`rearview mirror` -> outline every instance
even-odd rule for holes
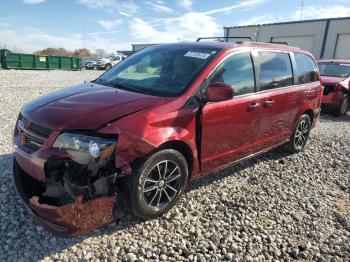
[[[217,102],[229,100],[233,98],[234,94],[234,89],[232,85],[225,83],[219,82],[211,84],[207,87],[206,96],[206,100],[209,102]]]

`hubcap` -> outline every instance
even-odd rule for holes
[[[145,203],[149,206],[155,208],[160,208],[164,207],[170,203],[174,198],[180,189],[181,173],[179,166],[174,162],[169,160],[165,160],[160,162],[153,167],[147,176],[143,185],[143,194]]]
[[[305,121],[307,120],[304,120],[300,122],[298,126],[295,134],[294,143],[296,147],[296,148],[301,149],[305,144],[307,140],[309,133],[309,124]]]

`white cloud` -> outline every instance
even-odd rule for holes
[[[205,14],[210,15],[225,12],[230,12],[238,9],[241,11],[244,9],[248,9],[253,8],[267,1],[268,0],[247,0],[245,1],[240,1],[236,4],[235,5],[227,6],[222,8],[214,9],[204,12]]]
[[[156,3],[150,1],[146,1],[145,3],[148,7],[150,9],[157,12],[161,13],[165,13],[170,14],[174,12],[173,9],[170,8],[164,5],[164,2],[160,1],[159,1]]]
[[[272,14],[265,14],[267,15],[255,16],[251,18],[247,19],[246,19],[239,21],[238,25],[240,26],[249,25],[263,24],[276,22],[276,20],[274,19]]]
[[[27,4],[33,5],[38,4],[46,1],[44,0],[23,0],[24,3]]]
[[[179,0],[177,3],[178,6],[187,10],[191,10],[193,3],[193,1],[191,0]]]
[[[119,26],[123,23],[123,20],[121,19],[117,19],[115,20],[99,20],[98,23],[103,27],[108,30],[110,30],[114,29]]]
[[[31,27],[23,27],[19,28],[8,25],[0,28],[0,46],[6,46],[11,49],[19,50],[22,52],[31,52],[50,47],[58,48],[62,47],[68,50],[72,50],[84,47],[93,50],[101,48],[109,52],[112,52],[118,50],[130,50],[130,43],[115,41],[115,38],[101,37],[102,32],[89,34],[83,38],[80,34],[59,35],[53,34]],[[6,38],[6,42],[2,41]],[[112,32],[109,32],[112,36]]]
[[[131,21],[129,25],[131,34],[133,38],[139,41],[157,43],[175,42],[179,40],[186,41],[194,41],[196,38],[205,34],[205,36],[211,36],[218,34],[222,31],[221,27],[219,26],[211,16],[201,13],[193,12],[189,12],[177,18],[162,19],[162,25],[163,29],[159,30],[156,26],[153,26],[140,18],[136,18]]]
[[[104,0],[79,0],[78,3],[82,4],[90,8],[91,9],[101,9],[107,12],[112,13],[118,13],[121,15],[129,17],[133,15],[138,11],[139,7],[132,0],[128,1],[105,0]]]
[[[333,5],[329,6],[308,6],[304,8],[303,15],[303,19],[317,19],[328,18],[341,17],[345,17],[350,16],[350,7],[339,5]],[[294,12],[291,16],[291,18],[295,20],[299,20],[300,18],[301,10],[299,9],[300,10]]]

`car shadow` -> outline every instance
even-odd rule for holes
[[[15,243],[24,243],[26,250],[32,250],[31,258],[25,257],[26,261],[31,260],[35,261],[50,256],[54,256],[64,250],[72,248],[74,245],[82,242],[89,238],[99,237],[102,235],[110,235],[146,222],[136,217],[132,214],[125,201],[121,197],[114,210],[114,219],[110,224],[102,228],[97,229],[92,232],[75,237],[67,238],[58,237],[42,228],[41,226],[34,223],[31,216],[24,207],[16,193],[12,180],[12,172],[13,154],[0,155],[0,168],[2,183],[2,189],[7,188],[7,194],[0,190],[0,202],[9,206],[7,208],[12,210],[11,216],[6,216],[1,215],[2,224],[16,225],[18,226],[6,226],[1,228],[0,247],[7,245],[8,250],[15,249],[17,244]],[[189,192],[210,184],[215,181],[221,180],[245,169],[264,161],[281,159],[289,154],[279,148],[263,154],[259,156],[225,168],[215,172],[207,176],[189,182],[185,194]],[[44,245],[43,241],[50,244]],[[14,238],[10,242],[8,238]]]
[[[336,123],[345,122],[350,122],[350,112],[349,112],[345,115],[337,117],[329,113],[322,113],[320,118],[319,121],[322,122],[332,122]]]

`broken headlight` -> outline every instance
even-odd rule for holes
[[[111,154],[115,147],[116,141],[115,139],[109,139],[91,136],[80,134],[66,133],[62,133],[56,140],[53,145],[53,147],[61,150],[76,151],[80,152],[87,153],[94,158],[99,158],[100,156],[103,158],[108,158],[110,154]]]

